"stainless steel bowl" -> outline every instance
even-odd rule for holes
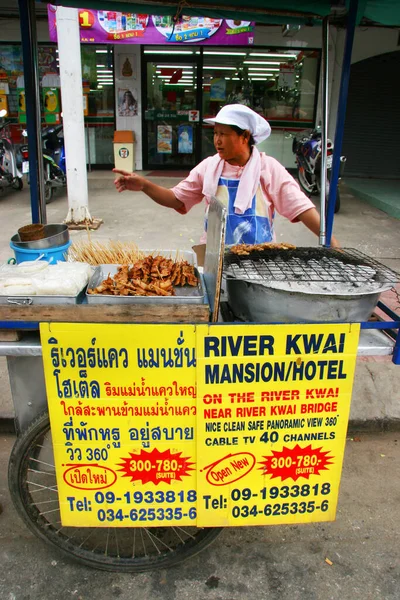
[[[285,291],[271,288],[252,282],[227,278],[226,283],[229,304],[234,314],[237,318],[246,322],[277,323],[314,322],[354,322],[368,320],[377,304],[381,292],[389,289],[393,286],[382,283],[382,289],[374,292],[350,295],[340,294],[317,294]]]
[[[11,238],[11,242],[16,246],[23,249],[46,249],[64,245],[69,242],[69,233],[68,226],[64,224],[49,224],[44,226],[45,237],[43,239],[26,242],[22,242],[18,233]]]

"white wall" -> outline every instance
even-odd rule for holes
[[[398,43],[399,35],[399,29],[379,28],[369,27],[371,28],[357,28],[355,34],[352,56],[352,64],[377,55],[400,50]]]
[[[17,42],[21,40],[20,22],[19,19],[11,18],[2,20],[1,19],[0,41],[5,42]],[[37,32],[37,38],[39,42],[49,42],[49,32],[48,21],[42,19],[36,22]]]
[[[142,170],[143,166],[142,155],[142,108],[141,95],[142,95],[141,84],[140,45],[114,45],[114,52],[115,85],[116,103],[116,126],[117,130],[133,130],[136,138],[136,170]],[[118,116],[118,110],[119,90],[129,88],[138,102],[138,112],[137,116],[131,117]],[[123,78],[121,74],[122,63],[127,55],[134,71],[132,79]]]

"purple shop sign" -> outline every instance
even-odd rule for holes
[[[254,43],[254,23],[246,21],[215,19],[204,17],[197,17],[183,16],[174,24],[171,16],[156,16],[141,14],[124,13],[112,11],[101,11],[85,9],[79,9],[80,35],[82,43],[139,44],[179,44],[194,43],[204,45],[250,45]],[[48,5],[48,12],[50,40],[56,43],[57,39],[56,21],[57,7],[53,5]]]

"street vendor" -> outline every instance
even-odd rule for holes
[[[320,216],[311,200],[301,191],[299,185],[281,164],[275,159],[258,150],[256,145],[270,136],[271,130],[269,123],[262,117],[246,106],[238,104],[224,106],[214,118],[204,119],[206,123],[214,125],[214,145],[217,153],[205,159],[190,172],[187,178],[171,189],[164,188],[136,174],[114,169],[120,176],[114,182],[119,193],[125,190],[142,191],[158,204],[174,209],[181,214],[186,214],[194,205],[206,200],[205,230],[201,242],[205,243],[206,239],[208,207],[212,196],[216,196],[227,208],[226,238],[224,242],[228,245],[243,243],[254,244],[274,241],[274,219],[276,211],[292,222],[300,221],[315,234],[319,236],[320,226]],[[332,246],[337,246],[336,240],[332,237]]]

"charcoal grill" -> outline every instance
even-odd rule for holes
[[[363,321],[368,319],[376,306],[380,294],[400,281],[400,275],[377,261],[354,249],[313,248],[275,249],[252,252],[248,255],[237,255],[230,252],[225,255],[224,268],[228,298],[231,309],[239,320],[254,322],[320,322],[324,321],[337,322]]]

